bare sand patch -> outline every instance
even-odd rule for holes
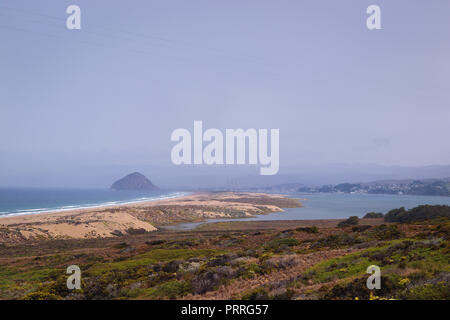
[[[78,209],[74,210],[17,216],[0,218],[0,242],[18,242],[34,239],[94,238],[119,236],[139,232],[148,232],[155,231],[159,225],[167,225],[182,222],[191,222],[214,218],[234,218],[249,217],[260,214],[283,211],[282,207],[297,207],[302,206],[298,200],[290,199],[280,195],[276,195],[257,193],[243,193],[222,192],[218,193],[200,193],[176,198],[95,208]]]

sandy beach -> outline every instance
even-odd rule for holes
[[[296,200],[289,199],[282,196],[257,193],[239,193],[224,192],[220,193],[199,193],[176,198],[102,207],[71,210],[56,212],[4,217],[0,219],[0,242],[19,242],[29,240],[52,239],[113,237],[117,236],[155,231],[159,226],[185,222],[194,222],[214,218],[239,218],[274,212],[283,211],[283,207],[297,207],[302,205]]]

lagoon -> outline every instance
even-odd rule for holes
[[[385,213],[392,209],[402,207],[409,209],[421,205],[450,205],[450,197],[432,196],[398,195],[362,194],[317,193],[312,194],[298,193],[296,194],[285,194],[286,196],[299,199],[303,206],[300,208],[287,208],[282,212],[278,212],[265,215],[260,215],[250,218],[224,219],[211,219],[204,222],[178,224],[178,225],[166,227],[168,229],[188,230],[196,227],[200,224],[229,221],[259,221],[282,220],[300,220],[323,219],[338,219],[347,218],[351,216],[363,217],[368,212],[380,212]]]

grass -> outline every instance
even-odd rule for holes
[[[183,296],[189,293],[191,288],[189,282],[185,281],[172,280],[161,284],[157,286],[139,290],[135,292],[136,298],[141,299],[174,299],[177,297]]]
[[[305,273],[307,278],[312,278],[314,283],[322,283],[330,281],[336,279],[341,279],[363,274],[366,272],[368,266],[378,263],[376,261],[363,257],[359,253],[355,253],[346,256],[342,258],[337,258],[328,260],[317,265],[311,268]]]
[[[426,284],[420,287],[413,288],[406,293],[404,297],[405,299],[414,300],[450,300],[450,291],[447,284],[443,282],[440,282],[436,284]]]
[[[446,249],[427,246],[426,242],[408,239],[388,241],[381,246],[371,248],[339,258],[331,259],[321,263],[309,269],[306,273],[307,277],[312,279],[315,283],[320,283],[327,282],[334,279],[341,279],[360,275],[365,273],[368,266],[372,265],[376,265],[385,270],[394,268],[394,267],[418,269],[431,273],[442,272],[450,272],[450,267],[449,263],[450,255]],[[411,243],[410,247],[414,249],[402,248],[405,243]],[[414,248],[414,245],[419,247]]]
[[[331,225],[296,224],[283,222],[280,226],[275,223],[268,226],[259,222],[247,231],[160,232],[149,235],[128,236],[122,239],[48,242],[39,247],[11,246],[0,254],[8,262],[0,266],[0,298],[5,299],[64,299],[75,294],[76,299],[175,299],[191,294],[207,294],[216,298],[273,299],[368,299],[373,296],[377,299],[449,299],[450,249],[448,239],[448,223],[442,220],[438,223],[373,225],[368,228],[354,230],[350,228],[339,229]],[[68,291],[65,284],[67,277],[64,269],[71,264],[78,264],[82,271],[82,289],[78,292]],[[366,287],[367,269],[371,265],[380,266],[382,274],[382,289],[371,293]],[[266,275],[275,272],[287,275],[275,280]],[[256,287],[243,288],[241,283],[262,283]],[[76,253],[68,254],[68,248],[77,247]],[[295,263],[280,263],[293,258]],[[225,291],[217,291],[222,284],[226,287]],[[358,251],[346,255],[347,249]],[[15,258],[19,253],[22,258]]]
[[[331,288],[323,287],[325,291],[321,295],[324,299],[347,298],[353,298],[357,296],[363,298],[368,298],[370,293],[365,287],[366,273],[367,266],[376,265],[381,268],[382,290],[376,293],[380,299],[390,298],[413,299],[448,299],[450,290],[447,283],[441,282],[435,283],[441,278],[450,273],[450,254],[447,243],[440,239],[427,240],[409,239],[404,238],[385,242],[378,246],[345,256],[328,260],[320,263],[307,270],[304,276],[293,283],[297,288],[309,283],[335,283]]]
[[[14,292],[20,293],[35,289],[44,282],[49,281],[54,277],[59,274],[63,274],[63,270],[54,269],[50,268],[38,268],[24,272],[20,270],[16,270],[6,267],[0,267],[0,294],[10,294],[15,295]]]
[[[211,249],[155,249],[145,253],[122,261],[106,263],[97,263],[87,270],[88,275],[100,275],[105,272],[116,270],[125,270],[149,265],[161,262],[166,262],[176,260],[185,260],[196,257],[209,257],[224,253],[224,251]]]

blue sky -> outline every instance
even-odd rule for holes
[[[334,163],[365,163],[418,166],[449,163],[450,151],[447,140],[450,135],[450,1],[346,1],[198,1],[37,1],[3,0],[0,4],[0,177],[15,171],[37,172],[74,165],[170,165],[171,131],[180,127],[192,130],[193,120],[202,120],[206,128],[280,128],[280,165]],[[65,29],[66,7],[71,4],[80,5],[82,12],[82,31]],[[366,27],[366,7],[371,4],[381,5],[383,30],[369,31]]]

